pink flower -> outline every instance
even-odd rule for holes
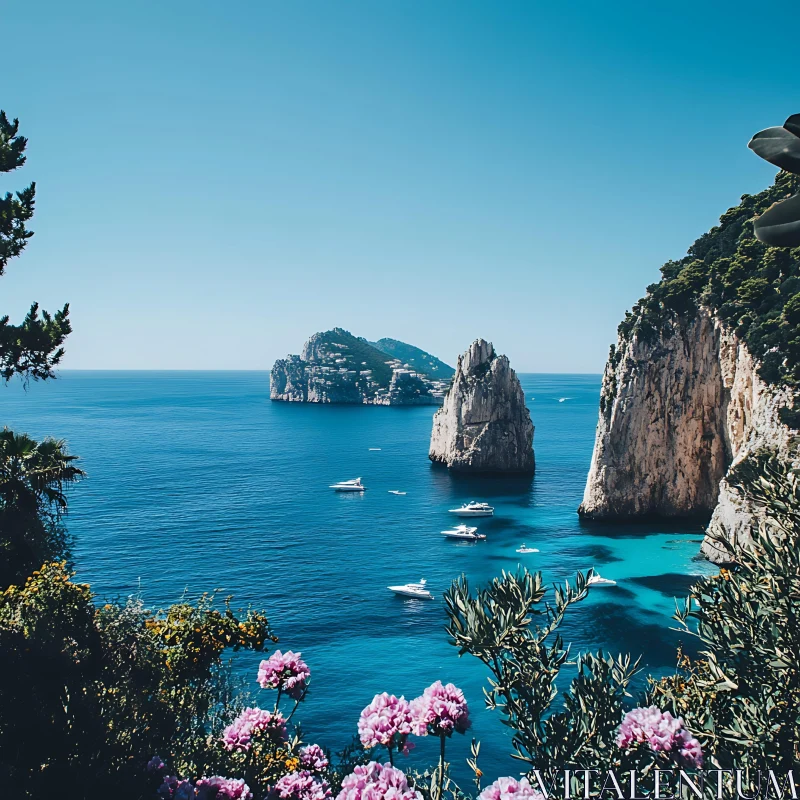
[[[280,778],[270,792],[270,796],[280,798],[284,800],[325,800],[332,795],[327,781],[306,771],[288,773]]]
[[[274,713],[257,708],[245,708],[232,724],[226,727],[223,732],[222,741],[227,750],[249,751],[251,745],[251,741],[254,736],[264,735],[272,740],[281,742],[286,740],[287,733],[285,720],[280,712]]]
[[[353,772],[342,780],[342,789],[335,800],[422,800],[422,795],[408,786],[407,778],[404,772],[387,764],[382,764],[375,762],[371,762],[366,765],[356,766]]]
[[[294,699],[300,699],[305,692],[310,675],[310,671],[307,665],[300,657],[301,653],[295,653],[289,650],[284,654],[279,650],[271,655],[269,659],[261,661],[258,672],[257,680],[262,688],[279,689]]]
[[[499,779],[482,791],[477,800],[545,800],[543,795],[532,787],[526,778],[522,778],[518,780],[510,777],[504,777]]]
[[[453,732],[463,733],[471,726],[467,704],[462,691],[452,684],[443,685],[439,680],[423,691],[423,695],[411,701],[410,706],[413,717],[412,732],[417,735],[451,736]]]
[[[230,779],[218,776],[198,779],[196,786],[198,791],[198,800],[252,800],[253,795],[243,779]]]
[[[147,764],[146,768],[148,772],[158,772],[164,769],[166,765],[158,755],[154,755]]]
[[[367,748],[371,748],[377,745],[384,745],[391,749],[395,748],[399,751],[408,752],[407,737],[412,731],[412,716],[410,704],[402,697],[398,698],[385,692],[374,697],[372,701],[361,713],[358,725],[358,731],[362,744]]]
[[[616,743],[622,749],[627,750],[639,743],[645,743],[653,753],[662,753],[675,759],[679,765],[689,768],[698,768],[702,766],[703,755],[700,744],[685,728],[682,718],[675,718],[668,712],[662,712],[655,705],[645,708],[636,708],[626,714],[619,728]]]
[[[316,744],[312,744],[299,749],[299,754],[300,762],[303,767],[309,770],[318,772],[326,769],[329,765],[328,759],[322,748]]]

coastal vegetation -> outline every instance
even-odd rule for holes
[[[68,453],[64,442],[50,439],[38,443],[27,436],[3,429],[0,438],[0,589],[24,577],[47,560],[68,558],[68,541],[61,517],[66,508],[64,485],[78,480],[83,474]],[[64,355],[63,343],[71,330],[68,304],[52,315],[34,303],[21,324],[11,325],[8,314],[0,317],[0,380],[6,383],[16,376],[25,381],[54,378],[53,370]],[[0,196],[0,277],[4,274],[10,260],[23,252],[33,234],[27,225],[34,215],[35,182],[20,191]],[[19,134],[19,120],[10,118],[0,109],[0,174],[9,173],[23,166],[26,160],[27,139]]]
[[[375,342],[369,343],[374,347],[393,358],[397,359],[403,363],[408,364],[410,368],[432,379],[447,380],[451,379],[455,372],[454,368],[445,363],[436,357],[419,348],[392,338],[383,338]]]
[[[800,248],[769,247],[757,239],[754,230],[754,221],[776,202],[786,199],[800,190],[800,176],[781,171],[772,186],[757,194],[742,196],[740,204],[723,214],[718,225],[697,240],[682,259],[667,262],[661,269],[662,280],[647,287],[647,295],[636,303],[619,326],[620,337],[627,341],[635,334],[646,340],[654,340],[671,321],[689,316],[700,306],[708,307],[743,338],[752,354],[760,363],[759,372],[767,383],[798,386],[800,380]],[[611,358],[623,356],[619,347]]]

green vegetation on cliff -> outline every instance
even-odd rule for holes
[[[427,352],[415,346],[390,338],[384,338],[369,344],[386,354],[403,362],[416,371],[425,374],[431,379],[448,380],[452,378],[455,372],[454,368]]]
[[[662,280],[647,287],[647,295],[633,307],[619,327],[620,336],[628,341],[635,332],[641,338],[652,341],[669,322],[692,313],[700,305],[710,308],[743,338],[752,354],[760,363],[759,373],[770,384],[800,385],[800,248],[791,249],[767,247],[755,238],[752,221],[776,202],[800,190],[800,177],[781,171],[771,187],[756,195],[744,195],[739,205],[728,210],[720,219],[720,224],[699,238],[681,260],[667,262],[661,269]],[[612,352],[612,358],[622,356]]]
[[[318,358],[324,353],[331,357],[332,366],[345,367],[359,371],[371,370],[373,380],[381,386],[388,387],[392,376],[392,369],[387,362],[391,360],[386,354],[375,347],[363,338],[355,336],[343,328],[335,328],[331,330],[316,334],[310,342],[314,349],[313,355]],[[342,359],[342,363],[335,364],[337,358]],[[309,358],[305,360],[311,361],[316,359]]]

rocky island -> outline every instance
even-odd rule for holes
[[[434,415],[429,454],[430,460],[457,471],[488,472],[533,472],[535,465],[533,447],[534,429],[520,383],[506,356],[496,354],[492,344],[479,338],[459,357],[452,385],[441,408]]]
[[[661,281],[648,287],[646,295],[621,324],[603,376],[595,446],[580,514],[586,518],[623,520],[650,517],[698,517],[710,522],[702,550],[711,560],[726,560],[713,538],[720,535],[730,541],[745,541],[754,516],[751,506],[726,480],[729,471],[763,449],[796,459],[797,408],[796,393],[800,373],[800,252],[767,247],[755,238],[752,219],[797,189],[798,177],[781,173],[772,187],[756,196],[744,196],[740,205],[723,215],[720,225],[698,239],[683,259],[665,264]]]
[[[270,396],[273,401],[381,405],[441,405],[454,369],[425,351],[394,339],[384,339],[371,343],[341,328],[315,334],[305,343],[301,355],[291,355],[275,362],[270,374]]]

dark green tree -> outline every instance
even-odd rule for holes
[[[53,368],[61,361],[64,354],[63,344],[71,329],[68,304],[53,314],[39,309],[38,303],[33,303],[22,324],[11,325],[8,314],[0,317],[0,379],[6,382],[17,374],[25,380],[54,378]],[[7,192],[4,197],[0,196],[0,277],[4,274],[8,261],[22,253],[33,233],[27,226],[34,213],[35,183],[31,183],[28,187],[15,193]],[[17,119],[10,121],[4,111],[0,110],[0,173],[8,173],[24,165],[27,139],[18,134],[19,124]]]
[[[0,588],[15,582],[21,582],[45,561],[67,559],[69,554],[68,542],[61,518],[67,505],[63,487],[84,475],[74,464],[75,457],[67,454],[64,442],[50,439],[38,443],[26,435],[18,435],[6,429],[0,435]],[[17,374],[24,381],[49,379],[64,353],[63,344],[71,330],[68,305],[53,314],[41,310],[35,302],[20,325],[11,325],[7,315],[0,317],[0,381],[7,382]],[[33,233],[27,226],[34,213],[35,184],[31,183],[26,189],[0,197],[0,277],[11,259],[21,254]],[[0,110],[0,173],[11,172],[25,164],[27,139],[19,135],[19,121],[10,121],[4,111]]]

